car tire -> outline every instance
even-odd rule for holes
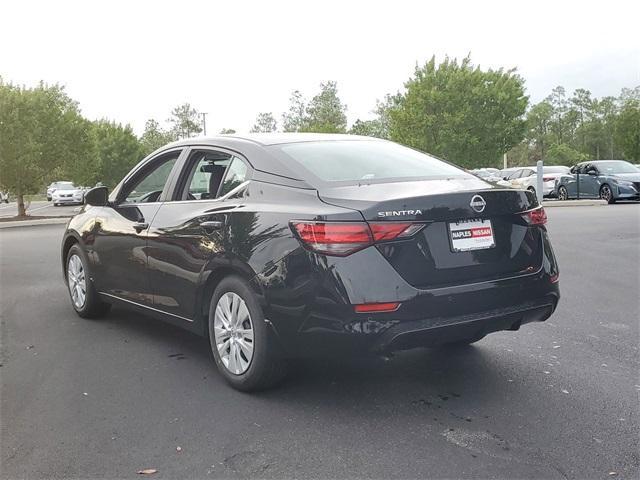
[[[91,277],[88,267],[89,264],[86,255],[78,243],[70,248],[65,261],[67,287],[70,297],[72,306],[78,315],[83,318],[97,318],[107,314],[111,307],[111,304],[102,301],[94,286],[90,279]],[[84,297],[83,301],[77,301],[81,291],[84,286]]]
[[[599,195],[601,199],[606,200],[608,204],[614,204],[616,200],[614,196],[613,192],[611,188],[608,184],[603,184],[600,188]]]
[[[247,282],[238,276],[233,275],[224,278],[217,286],[210,301],[208,324],[209,342],[217,368],[226,381],[235,389],[246,392],[266,389],[275,385],[284,378],[286,371],[286,362],[274,333],[265,320],[263,312],[256,296]]]
[[[567,200],[568,200],[568,192],[566,188],[567,187],[561,186],[558,189],[557,198],[562,201]]]
[[[534,196],[537,196],[536,189],[533,187],[531,186],[526,189],[531,192]]]

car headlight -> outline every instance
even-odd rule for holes
[[[636,188],[633,182],[629,181],[622,180],[618,180],[617,182],[618,186],[620,186],[626,188],[631,188],[636,189]]]

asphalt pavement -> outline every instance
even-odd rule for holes
[[[81,319],[73,313],[61,276],[59,249],[63,225],[12,228],[0,231],[1,353],[1,436],[0,477],[6,478],[133,478],[140,469],[156,469],[155,478],[639,478],[639,432],[640,204],[548,209],[549,228],[561,270],[562,303],[547,323],[525,325],[520,331],[492,334],[471,348],[419,349],[401,353],[390,359],[308,360],[296,363],[288,380],[279,388],[258,394],[243,394],[230,389],[215,371],[206,342],[197,336],[122,309],[114,309],[106,318],[95,321]]]
[[[29,204],[27,211],[28,214],[34,216],[70,216],[74,215],[75,211],[81,205],[63,205],[55,207],[53,206],[52,202],[42,201],[34,201]],[[7,204],[0,202],[0,218],[4,218],[16,216],[18,213],[16,202],[11,202]]]

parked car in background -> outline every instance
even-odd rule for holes
[[[578,191],[581,198],[602,198],[611,204],[619,200],[640,200],[640,170],[628,162],[619,160],[601,160],[580,163],[572,167],[569,174],[560,176],[557,180],[556,190],[559,200],[578,198]]]
[[[61,245],[62,264],[72,306],[81,318],[103,315],[112,303],[129,306],[207,337],[218,371],[235,389],[252,390],[268,387],[283,376],[286,358],[314,355],[381,353],[423,346],[472,343],[495,331],[517,330],[526,323],[546,320],[554,312],[559,298],[558,269],[547,231],[545,211],[530,192],[496,186],[444,161],[388,141],[348,135],[277,134],[188,139],[169,145],[140,162],[109,195],[105,186],[87,192],[87,204],[69,223]]]
[[[470,170],[470,174],[471,173],[483,179],[497,184],[503,186],[509,186],[511,185],[504,181],[501,175],[501,171],[495,168],[481,168],[477,169]]]
[[[537,182],[537,167],[526,167],[515,170],[508,176],[508,180],[513,188],[524,188],[536,194]],[[565,166],[543,166],[543,197],[556,197],[555,181],[561,175],[570,173],[570,168]]]
[[[51,196],[54,206],[74,204],[80,204],[84,203],[84,199],[85,191],[81,187],[77,187],[70,183],[65,182],[57,185],[56,189],[53,191]]]
[[[8,192],[4,191],[0,191],[0,202],[7,203],[9,203],[9,196]]]
[[[66,185],[68,186],[69,185],[73,186],[73,183],[69,181],[59,181],[51,183],[47,188],[47,192],[46,194],[47,198],[47,201],[51,201],[52,199],[53,192],[59,188]]]

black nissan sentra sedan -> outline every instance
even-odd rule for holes
[[[70,221],[62,242],[63,271],[73,307],[81,317],[100,317],[115,303],[126,305],[207,337],[219,371],[234,388],[248,391],[268,387],[284,376],[287,358],[312,355],[383,353],[415,347],[476,342],[492,331],[517,330],[525,323],[547,320],[559,301],[558,268],[545,226],[547,216],[531,192],[498,187],[441,160],[388,141],[346,135],[274,134],[190,139],[167,145],[144,159],[109,194],[104,186],[87,192],[85,208]]]

